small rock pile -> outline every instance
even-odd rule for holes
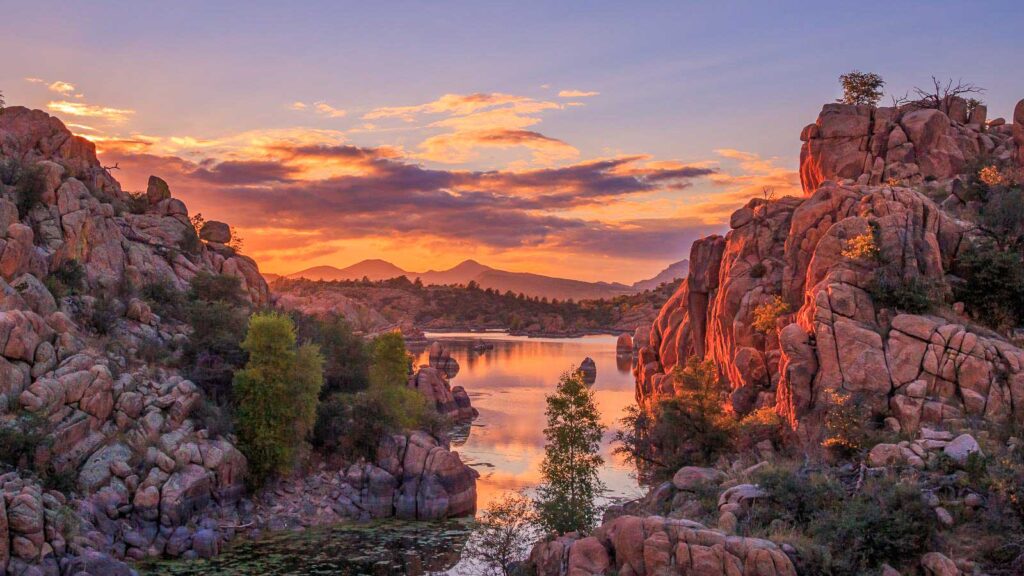
[[[471,515],[476,511],[476,478],[480,475],[461,461],[458,453],[449,450],[446,442],[439,441],[425,432],[415,432],[408,435],[398,435],[387,438],[380,444],[376,462],[357,462],[342,470],[330,470],[322,466],[318,472],[303,477],[283,480],[263,491],[255,500],[255,509],[249,521],[255,526],[273,530],[329,524],[345,520],[366,520],[393,517],[406,520],[432,520]]]
[[[459,365],[456,359],[451,356],[451,352],[440,343],[435,341],[430,346],[428,356],[429,364],[420,367],[410,378],[408,386],[422,393],[436,408],[439,413],[450,417],[454,422],[461,423],[469,422],[480,414],[472,405],[468,394],[462,386],[451,386],[449,381],[459,373]]]

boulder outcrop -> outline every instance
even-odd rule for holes
[[[775,544],[767,540],[730,536],[692,521],[654,516],[639,517],[626,515],[616,518],[598,528],[593,535],[585,538],[572,534],[536,544],[529,555],[538,576],[597,576],[613,572],[639,576],[699,574],[709,576],[796,576],[797,572],[788,556]]]
[[[854,180],[858,184],[878,185],[893,182],[915,185],[930,179],[950,178],[960,174],[965,166],[982,157],[1000,161],[1008,161],[1018,156],[1024,136],[1018,138],[1015,126],[1024,125],[1015,121],[1013,125],[987,122],[987,109],[982,103],[970,108],[967,101],[959,97],[951,97],[942,101],[938,108],[926,108],[915,102],[896,107],[877,107],[866,105],[826,104],[814,124],[807,125],[800,134],[802,141],[800,175],[805,193],[811,193],[826,181]]]
[[[809,439],[821,432],[818,419],[838,392],[854,394],[879,418],[893,417],[904,432],[912,435],[923,426],[955,429],[971,418],[1024,421],[1024,352],[1006,339],[939,305],[924,314],[904,314],[873,297],[873,282],[879,273],[895,270],[906,281],[938,286],[947,285],[951,268],[965,246],[977,238],[976,226],[966,219],[967,203],[956,194],[964,185],[958,171],[980,154],[1012,161],[1017,151],[1007,128],[984,126],[957,112],[951,120],[948,110],[900,110],[827,104],[817,122],[805,129],[801,171],[805,190],[804,198],[754,199],[732,215],[729,234],[699,239],[691,248],[689,277],[662,309],[634,363],[638,402],[649,407],[659,398],[676,394],[672,370],[690,358],[711,359],[731,388],[730,405],[740,415],[759,407],[773,407]],[[892,175],[911,164],[888,161],[900,146],[912,147],[914,172],[910,179]],[[873,253],[867,256],[849,251],[854,238],[869,239]],[[754,320],[771,310],[770,327]]]
[[[435,407],[439,413],[449,417],[454,421],[460,423],[469,422],[480,413],[472,407],[469,395],[462,386],[451,387],[450,380],[458,374],[459,365],[456,359],[451,356],[451,351],[435,340],[430,346],[428,353],[428,365],[421,366],[409,379],[408,386],[424,395],[430,404]]]
[[[199,241],[183,203],[172,197],[168,183],[153,176],[144,195],[128,195],[98,162],[93,143],[71,134],[61,122],[40,111],[10,106],[0,117],[0,366],[0,425],[11,428],[38,421],[47,440],[34,449],[31,468],[67,482],[66,493],[41,489],[39,479],[19,470],[0,475],[0,574],[58,573],[129,574],[119,559],[190,554],[193,531],[214,529],[214,542],[204,532],[197,540],[205,554],[227,536],[211,518],[233,508],[243,494],[247,462],[229,437],[216,436],[191,416],[201,397],[199,388],[172,369],[146,365],[139,357],[143,347],[173,349],[185,338],[185,326],[160,319],[142,299],[128,296],[148,284],[163,284],[183,291],[198,272],[235,275],[252,305],[268,304],[268,289],[254,261],[227,247]],[[16,204],[27,191],[32,186],[37,202]],[[103,338],[97,338],[95,322],[103,322]],[[65,281],[74,292],[56,290]]]

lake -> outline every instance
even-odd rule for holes
[[[590,356],[597,363],[597,379],[592,388],[606,430],[601,452],[605,462],[600,476],[608,489],[606,500],[631,499],[642,495],[636,481],[634,468],[612,452],[611,439],[625,408],[635,402],[634,383],[629,362],[616,358],[616,340],[614,336],[600,335],[569,339],[516,337],[501,333],[427,333],[427,341],[439,340],[446,345],[460,364],[460,372],[450,383],[465,387],[480,415],[473,423],[465,440],[457,439],[452,444],[464,460],[482,474],[478,482],[478,509],[483,509],[491,501],[506,491],[532,488],[540,482],[540,465],[544,454],[545,396],[552,392],[561,374]],[[478,353],[472,350],[472,345],[481,340],[494,345],[493,349]],[[427,364],[427,354],[424,350],[414,365]]]
[[[628,360],[616,358],[614,336],[590,336],[572,339],[516,337],[501,333],[427,333],[427,340],[444,342],[461,367],[451,384],[465,387],[480,415],[472,424],[456,432],[452,447],[478,472],[478,506],[480,510],[507,491],[533,489],[540,481],[539,469],[544,454],[545,396],[552,392],[561,374],[591,356],[597,364],[597,379],[592,388],[606,430],[600,451],[606,462],[599,473],[608,490],[601,503],[641,497],[634,468],[612,452],[611,439],[625,408],[634,402],[634,384]],[[398,574],[444,574],[450,576],[480,575],[481,569],[459,555],[472,526],[466,519],[434,523],[385,521],[318,528],[298,533],[276,533],[254,542],[240,541],[211,561],[157,563],[142,570],[149,575],[200,576]],[[472,345],[482,340],[494,345],[492,349],[475,353]],[[427,364],[427,351],[420,351],[414,365]]]

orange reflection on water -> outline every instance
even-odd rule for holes
[[[444,341],[462,368],[451,384],[464,386],[481,415],[474,422],[467,441],[456,449],[464,460],[482,474],[478,482],[478,510],[508,491],[534,488],[541,482],[540,467],[544,455],[545,396],[552,392],[561,374],[577,365],[586,357],[592,357],[597,365],[597,379],[593,388],[602,423],[607,427],[601,451],[606,463],[600,475],[608,490],[607,498],[636,497],[640,495],[634,471],[620,456],[612,454],[611,439],[625,408],[634,401],[634,383],[628,364],[616,359],[614,336],[593,336],[575,339],[532,339],[501,334],[428,334],[428,339]],[[493,349],[479,353],[472,351],[472,344],[481,339],[493,344]],[[425,351],[417,360],[417,365],[428,362]]]

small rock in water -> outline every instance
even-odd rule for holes
[[[596,381],[597,369],[595,361],[591,357],[586,357],[581,363],[578,369],[578,372],[586,385],[591,385]]]

